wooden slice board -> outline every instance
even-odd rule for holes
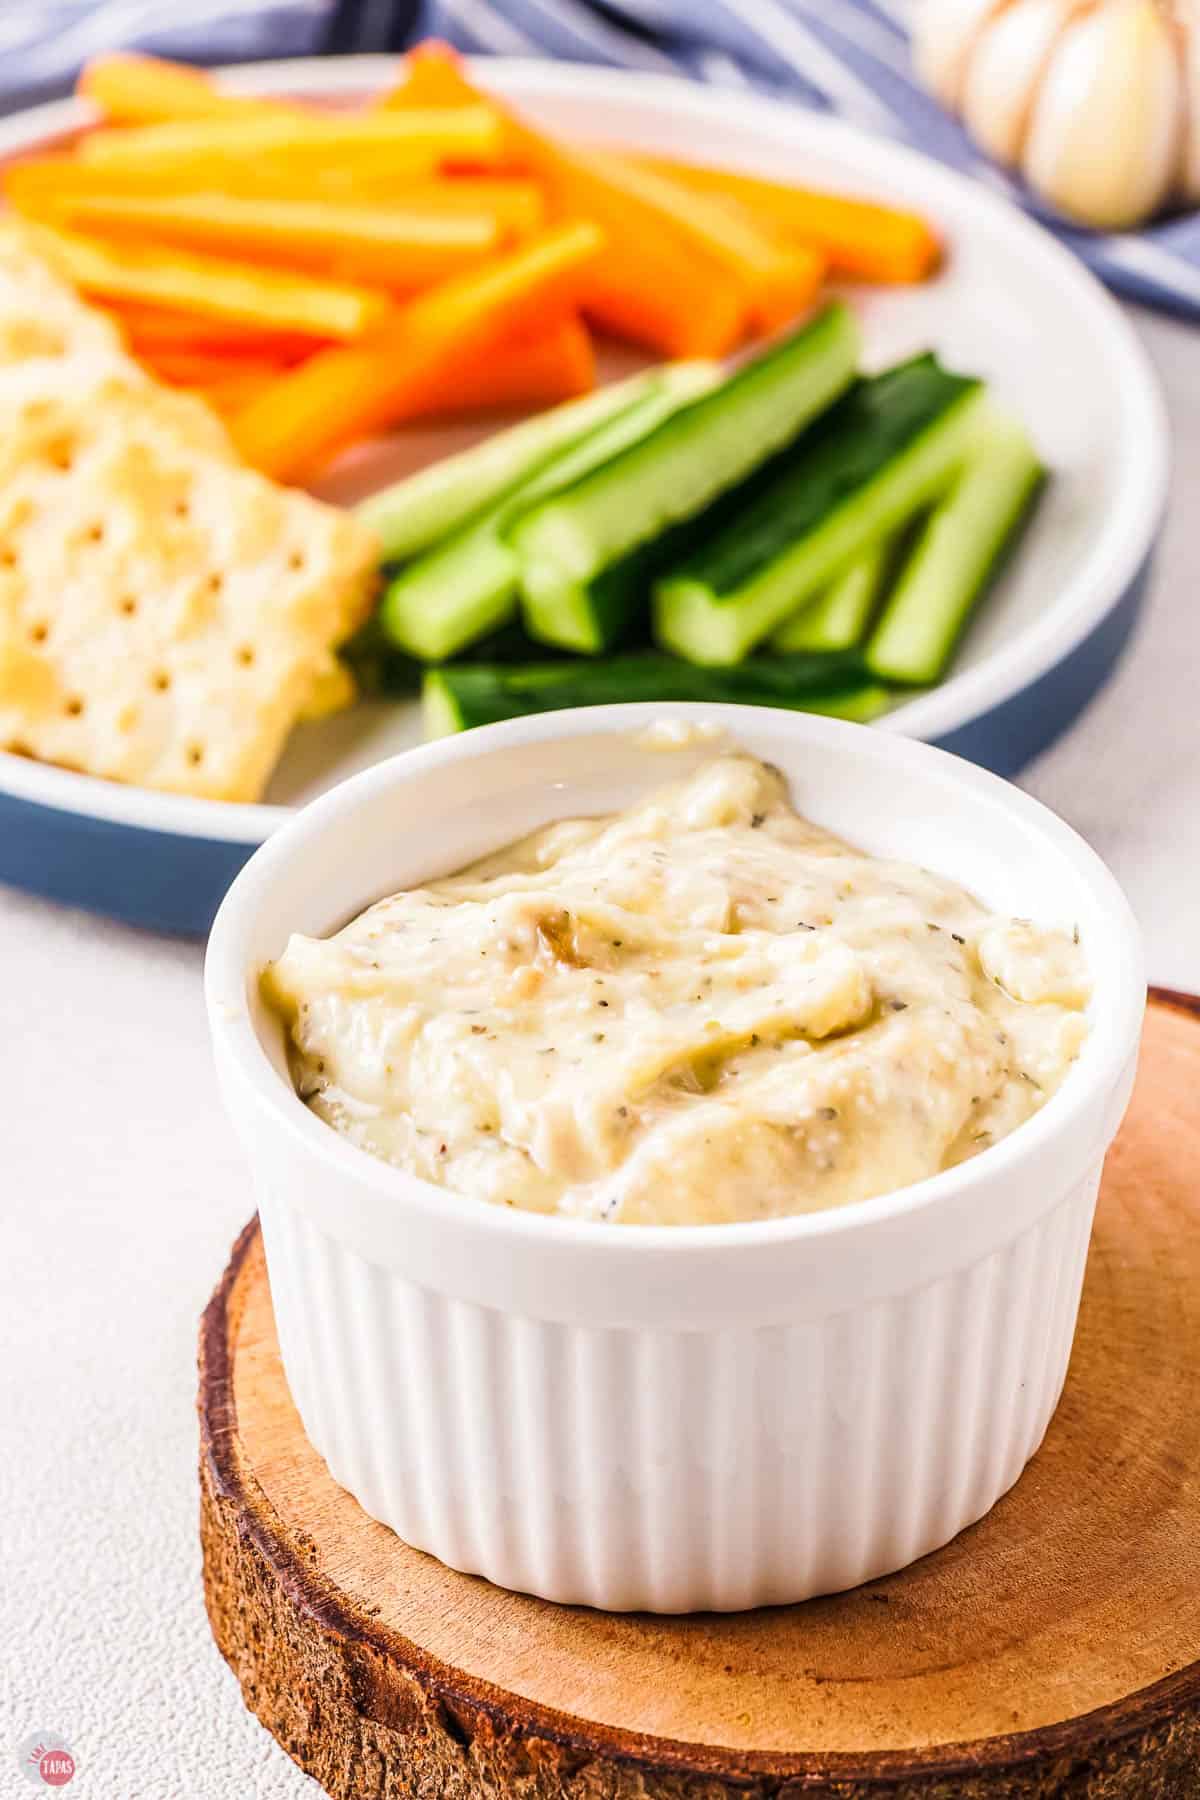
[[[1052,1800],[1187,1800],[1200,1795],[1200,1014],[1163,994],[1150,1007],[1135,1103],[1106,1169],[1071,1375],[1045,1445],[1015,1489],[979,1524],[909,1570],[841,1596],[748,1614],[661,1619],[601,1614],[506,1593],[410,1549],[338,1488],[305,1438],[283,1379],[257,1226],[245,1230],[202,1325],[200,1386],[202,1526],[206,1599],[214,1634],[251,1708],[299,1764],[340,1800],[519,1794],[532,1800],[801,1794],[819,1800]]]

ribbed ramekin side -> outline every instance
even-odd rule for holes
[[[338,1482],[409,1542],[454,1566],[554,1599],[614,1609],[721,1610],[796,1600],[884,1575],[937,1547],[983,1514],[1014,1481],[1041,1440],[1066,1373],[1097,1184],[1093,1174],[1009,1245],[960,1272],[855,1311],[793,1325],[756,1326],[750,1296],[745,1327],[708,1332],[596,1329],[513,1316],[427,1291],[331,1240],[285,1198],[264,1199],[264,1233],[285,1369],[305,1428]]]

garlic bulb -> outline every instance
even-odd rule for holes
[[[1179,186],[1180,197],[1186,201],[1200,202],[1200,11],[1189,30],[1184,30],[1182,51],[1187,102]]]
[[[1018,0],[920,0],[914,12],[914,62],[919,76],[944,104],[959,112],[976,142],[997,160],[1019,168],[1033,189],[1067,217],[1101,229],[1124,229],[1154,214],[1172,199],[1200,199],[1200,0]]]
[[[1039,81],[1063,28],[1064,0],[1018,0],[1003,10],[975,47],[965,74],[961,112],[970,133],[988,154],[1007,164],[1017,161],[1028,130]]]
[[[957,109],[970,53],[982,26],[1002,7],[1004,0],[917,0],[913,18],[912,40],[914,65],[919,78],[942,104],[952,110]]]

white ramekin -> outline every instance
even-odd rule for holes
[[[407,1541],[457,1568],[558,1601],[667,1612],[791,1602],[886,1574],[946,1542],[1010,1488],[1041,1441],[1066,1375],[1101,1164],[1128,1100],[1145,997],[1139,942],[1127,903],[1101,862],[1060,820],[1016,789],[940,751],[864,728],[778,710],[676,706],[600,707],[519,720],[413,750],[342,784],[270,838],[235,882],[212,929],[205,982],[222,1091],[254,1172],[284,1366],[304,1427],[338,1482]],[[259,1002],[257,974],[293,931],[324,935],[383,894],[447,871],[552,819],[615,809],[713,751],[711,744],[648,750],[645,728],[663,717],[711,724],[786,771],[798,809],[870,851],[924,864],[962,883],[999,911],[1079,927],[1095,981],[1089,1040],[1062,1089],[1032,1121],[970,1163],[873,1202],[777,1222],[701,1227],[623,1227],[529,1215],[456,1196],[370,1158],[310,1113],[291,1090],[279,1026]]]

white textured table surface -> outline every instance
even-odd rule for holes
[[[16,1772],[17,1745],[37,1728],[61,1734],[78,1761],[71,1792],[111,1800],[272,1800],[318,1793],[242,1708],[235,1683],[211,1644],[201,1602],[196,1531],[194,1353],[197,1319],[251,1205],[238,1154],[218,1108],[201,1007],[199,948],[131,933],[0,890],[0,1795],[32,1793]],[[1147,933],[1152,979],[1200,990],[1200,507],[1200,337],[1177,324],[1144,317],[1138,321],[1166,384],[1177,444],[1175,499],[1147,624],[1117,677],[1067,737],[1028,772],[1027,785],[1090,838],[1126,885]]]

